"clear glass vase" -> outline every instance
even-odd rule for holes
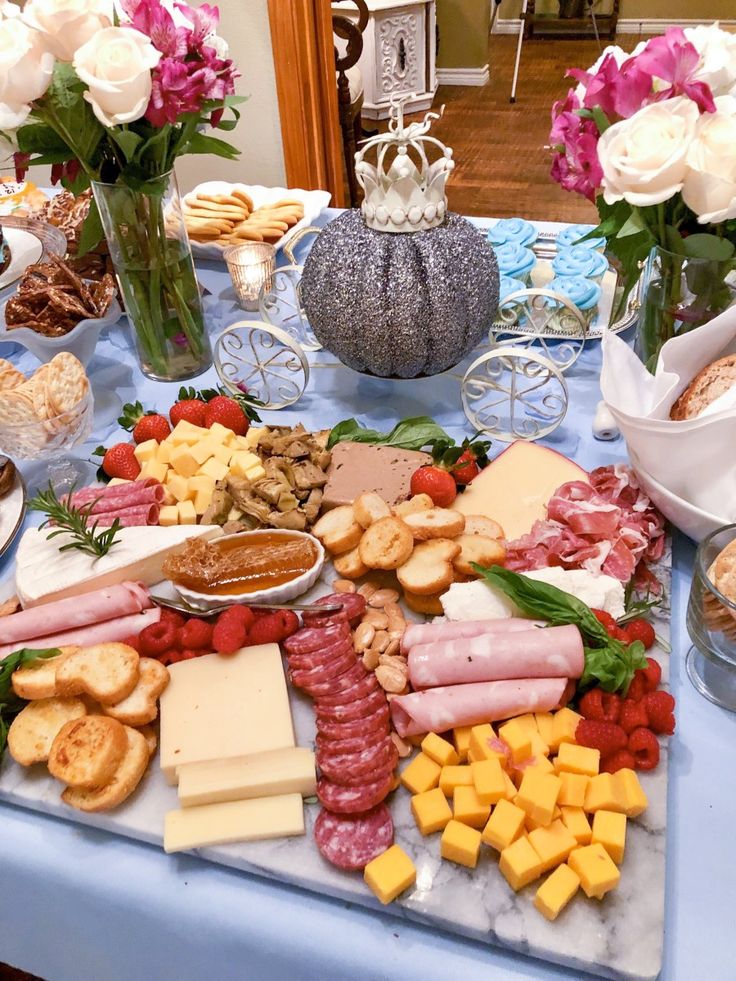
[[[736,287],[733,261],[691,258],[654,247],[644,267],[636,348],[639,356],[649,370],[654,372],[661,347],[667,340],[703,326],[730,306],[736,298]]]
[[[93,190],[130,323],[134,332],[141,369],[147,376],[162,381],[176,381],[190,378],[206,370],[212,364],[212,354],[203,314],[190,245],[184,223],[176,176],[173,171],[158,179],[154,193],[135,191],[124,185],[93,182]]]

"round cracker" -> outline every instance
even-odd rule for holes
[[[0,358],[0,391],[11,390],[23,384],[26,380],[25,375],[17,369],[8,361]]]
[[[75,356],[68,352],[59,352],[48,365],[49,372],[44,380],[48,401],[57,414],[63,414],[78,406],[89,390],[89,383],[83,365]]]
[[[0,392],[0,425],[13,426],[35,426],[38,421],[32,399],[25,393],[12,388],[12,390]]]

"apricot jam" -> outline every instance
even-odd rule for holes
[[[278,534],[268,530],[252,532],[218,541],[206,542],[199,538],[188,540],[181,549],[167,558],[163,566],[164,574],[175,583],[201,593],[224,596],[251,593],[279,586],[292,581],[310,570],[318,559],[317,545],[311,538],[289,532]]]

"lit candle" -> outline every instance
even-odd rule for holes
[[[259,300],[263,287],[270,288],[275,265],[275,249],[270,243],[249,241],[227,248],[223,254],[240,304],[246,311],[257,311],[259,304]]]

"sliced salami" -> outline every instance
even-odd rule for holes
[[[370,715],[355,720],[338,722],[330,719],[316,717],[317,732],[325,738],[343,739],[361,736],[368,738],[372,734],[382,732],[388,733],[390,713],[387,707],[374,710]]]
[[[339,640],[335,643],[320,651],[315,651],[300,655],[287,655],[289,666],[297,670],[311,670],[319,667],[346,652],[354,650],[351,639],[348,637]]]
[[[94,514],[91,520],[101,528],[111,526],[117,519],[122,527],[144,526],[157,525],[159,520],[160,508],[159,503],[153,502],[152,503],[129,507],[115,511]]]
[[[90,514],[100,514],[127,509],[141,505],[153,503],[162,504],[166,493],[163,485],[157,480],[152,477],[112,486],[90,486],[79,490],[72,495],[71,502],[74,507],[79,508],[93,504]]]
[[[350,687],[364,676],[365,672],[360,662],[358,661],[350,667],[342,674],[335,678],[331,678],[321,682],[314,682],[310,684],[309,693],[316,699],[325,696],[329,696],[334,694],[343,690],[345,686]]]
[[[388,745],[380,745],[374,749],[367,749],[360,753],[345,757],[324,757],[319,763],[320,770],[325,777],[338,784],[350,786],[356,786],[369,780],[376,781],[395,770],[398,759],[398,752],[392,742]]]
[[[370,810],[382,802],[391,791],[393,784],[393,775],[389,775],[375,782],[367,782],[360,786],[349,787],[337,784],[325,778],[321,778],[317,783],[317,796],[325,808],[338,814],[355,814]]]
[[[377,709],[384,705],[388,708],[384,691],[380,689],[347,705],[323,705],[316,699],[316,710],[318,718],[336,721],[351,721],[371,715]]]
[[[305,614],[309,617],[308,624],[310,628],[325,628],[343,623],[349,626],[349,621],[347,615],[344,611],[337,611],[339,612],[320,614]]]
[[[330,694],[323,694],[319,696],[319,706],[329,706],[350,704],[370,694],[379,688],[379,684],[372,673],[366,673],[360,664],[364,674],[357,678],[350,686],[340,688],[337,684]],[[335,681],[340,682],[347,676],[343,675]]]
[[[349,651],[324,665],[309,671],[291,671],[292,683],[309,691],[310,686],[315,683],[325,682],[340,675],[354,664],[356,656],[353,651]]]
[[[283,642],[287,654],[304,654],[323,649],[333,644],[340,638],[351,637],[348,625],[342,622],[323,629],[306,627],[299,630]]]
[[[333,755],[342,755],[357,752],[374,743],[381,742],[389,738],[387,731],[377,729],[366,734],[340,739],[332,738],[321,733],[317,734],[315,743],[317,756],[321,754]]]
[[[352,625],[356,624],[366,611],[366,602],[365,597],[358,593],[333,593],[320,598],[315,605],[326,605],[341,604],[344,612]],[[304,622],[311,626],[314,620],[319,621],[322,615],[315,612],[309,612],[304,615]]]
[[[340,785],[350,787],[361,786],[368,780],[375,782],[392,775],[396,767],[398,756],[397,750],[394,757],[389,753],[385,756],[373,767],[369,771],[355,772],[345,769],[336,769],[333,775],[325,772],[324,776]]]
[[[353,815],[339,815],[324,809],[320,811],[314,826],[315,841],[322,856],[333,865],[345,871],[358,871],[363,869],[368,863],[388,849],[394,842],[394,827],[390,812],[385,805],[381,804],[367,812]]]

